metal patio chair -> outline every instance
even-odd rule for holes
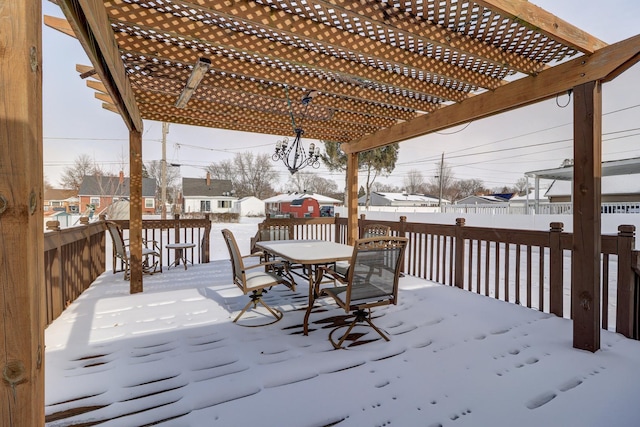
[[[391,232],[391,228],[389,226],[380,224],[370,224],[364,226],[362,231],[363,231],[361,238],[368,238],[380,236],[390,236]],[[349,266],[350,265],[349,261],[340,261],[335,264],[334,269],[335,271],[344,277],[346,277],[348,272]]]
[[[282,240],[288,240],[293,239],[293,224],[267,224],[263,222],[258,224],[258,232],[251,240],[251,251],[253,255],[259,255],[264,263],[270,261],[274,262],[268,266],[278,275],[285,275],[292,284],[292,290],[295,290],[295,280],[289,271],[293,268],[301,268],[303,267],[289,264],[283,260],[276,257],[272,257],[260,250],[255,246],[258,242]]]
[[[259,304],[266,308],[267,311],[276,319],[268,323],[255,326],[265,326],[279,321],[283,316],[281,311],[266,304],[263,299],[263,294],[267,292],[266,288],[270,288],[279,284],[283,284],[291,288],[293,285],[282,275],[276,274],[272,268],[275,261],[265,261],[247,266],[244,265],[244,260],[250,257],[257,257],[253,254],[243,256],[241,255],[233,233],[227,229],[223,229],[222,233],[230,255],[234,282],[245,295],[250,294],[250,300],[232,322],[237,322],[252,304],[255,310]]]
[[[398,284],[402,260],[408,239],[404,237],[381,236],[356,240],[349,270],[345,277],[328,267],[320,267],[320,275],[328,275],[339,282],[341,286],[316,289],[320,296],[327,296],[333,298],[336,303],[348,313],[353,311],[354,319],[349,325],[342,325],[333,329],[329,335],[329,339],[336,350],[341,347],[357,323],[363,322],[372,328],[388,342],[390,338],[372,322],[371,309],[375,307],[393,304],[397,304],[398,292]],[[333,338],[334,333],[345,326],[349,327],[337,342]]]
[[[125,271],[124,276],[125,280],[129,280],[130,276],[130,253],[128,239],[124,239],[122,228],[116,223],[112,221],[105,221],[106,226],[112,239],[115,259],[120,259],[123,265],[124,269],[117,269],[115,261],[113,267],[113,272]],[[157,272],[162,272],[162,267],[161,250],[159,244],[154,240],[149,240],[143,239],[142,258],[142,270],[144,274],[153,274]]]

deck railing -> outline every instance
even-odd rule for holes
[[[44,236],[45,284],[44,282],[46,321],[47,325],[57,318],[67,306],[83,293],[105,269],[105,227],[103,223],[86,223],[81,226],[70,228],[60,229],[58,221],[51,221],[48,225],[48,231]]]
[[[142,238],[147,241],[156,241],[161,251],[163,265],[168,265],[175,261],[176,252],[166,248],[166,244],[179,243],[194,243],[196,246],[192,249],[186,249],[187,258],[195,264],[210,262],[210,243],[211,219],[209,214],[205,214],[203,218],[182,218],[176,214],[173,219],[150,219],[142,221]],[[122,228],[125,240],[128,238],[129,224],[129,220],[114,220]],[[114,264],[122,261],[116,261],[115,253],[111,254]],[[122,266],[117,267],[121,270]]]
[[[82,294],[100,274],[105,271],[107,256],[111,257],[114,270],[122,269],[114,254],[106,254],[107,240],[104,219],[90,224],[87,218],[81,218],[81,225],[76,227],[60,229],[58,221],[47,222],[47,231],[44,236],[45,283],[46,319],[47,325],[57,318],[67,306]],[[166,266],[174,261],[175,253],[166,249],[166,244],[184,242],[196,243],[195,249],[188,249],[187,258],[195,263],[207,263],[210,259],[210,241],[211,221],[208,216],[198,219],[183,219],[176,215],[172,220],[143,220],[143,239],[157,241],[162,251],[162,264]],[[129,220],[116,220],[123,229],[124,237],[128,238]]]
[[[368,220],[362,214],[358,223],[359,230],[369,224],[389,225],[393,234],[409,238],[402,272],[406,274],[457,287],[483,295],[561,316],[571,318],[571,266],[572,234],[563,231],[563,223],[551,223],[549,231],[516,230],[465,226],[465,221],[460,217],[455,225],[410,223],[402,216],[399,221]],[[601,243],[601,286],[602,328],[613,329],[628,337],[639,339],[640,285],[640,253],[634,250],[635,226],[621,224],[618,235],[603,235]],[[346,243],[347,218],[330,218],[266,219],[267,223],[294,223],[294,238],[315,238]]]
[[[404,216],[398,221],[367,220],[363,214],[358,223],[360,229],[372,223],[388,225],[394,235],[407,236],[409,240],[402,273],[457,287],[490,297],[566,317],[571,317],[571,268],[572,234],[563,231],[562,223],[551,223],[549,231],[516,230],[465,226],[464,219],[459,219],[455,225],[409,223]],[[51,231],[45,234],[45,284],[47,300],[47,322],[51,322],[105,270],[105,228],[102,221],[73,228]],[[603,235],[601,243],[601,286],[602,328],[615,330],[628,337],[639,338],[640,290],[640,252],[635,251],[635,226],[620,225],[618,235]],[[207,219],[182,219],[177,217],[171,220],[143,220],[143,238],[158,241],[163,251],[163,265],[168,265],[175,254],[166,250],[166,244],[178,242],[191,242],[197,245],[188,256],[195,263],[209,262],[211,220]],[[347,240],[347,218],[281,218],[264,220],[269,223],[293,224],[293,239],[307,239],[311,238],[343,242]],[[129,229],[128,221],[118,221],[125,231]]]

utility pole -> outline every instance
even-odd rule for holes
[[[163,122],[162,125],[162,148],[161,171],[161,219],[165,220],[167,212],[166,211],[166,186],[167,174],[166,151],[166,136],[169,131],[169,123]]]
[[[440,168],[439,177],[439,207],[441,212],[442,212],[442,208],[443,188],[443,178],[444,158],[444,153],[443,151],[441,158]]]

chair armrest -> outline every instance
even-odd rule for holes
[[[328,275],[342,284],[346,284],[347,282],[346,277],[331,268],[327,266],[320,266],[319,265],[318,270],[322,270],[323,275]]]
[[[278,264],[278,261],[267,261],[269,262],[265,262],[248,266],[245,266],[245,271],[251,269],[259,267],[265,267],[271,265]]]
[[[143,245],[150,249],[149,244],[151,244],[153,250],[154,249],[160,251],[160,246],[158,241],[154,240],[148,240],[143,238],[142,241]]]

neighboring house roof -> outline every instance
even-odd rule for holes
[[[44,194],[44,200],[48,200],[63,201],[67,200],[70,201],[77,201],[77,194],[76,190],[70,189],[72,190],[66,189],[45,189]],[[69,200],[74,199],[76,200]]]
[[[427,195],[419,194],[400,193],[388,192],[375,192],[371,193],[379,196],[392,202],[412,202],[424,204],[425,203],[431,204],[438,203],[439,199]],[[359,198],[359,203],[366,203],[366,195]],[[449,201],[444,199],[442,201],[449,204]]]
[[[640,158],[635,158],[607,161],[602,162],[601,167],[601,176],[626,175],[637,175],[640,170]],[[573,165],[567,165],[567,166],[551,169],[526,172],[525,176],[545,179],[564,180],[571,181],[573,176]]]
[[[508,200],[500,197],[492,196],[469,196],[464,198],[457,201],[456,204],[486,204],[507,203]]]
[[[305,193],[293,192],[291,193],[285,193],[281,194],[268,198],[263,201],[266,203],[274,203],[291,202],[296,199],[307,198],[312,198],[316,200],[320,204],[342,204],[342,201],[326,196],[320,194],[314,193]]]
[[[182,191],[184,197],[219,197],[228,196],[234,194],[231,180],[209,179],[209,185],[207,185],[207,178],[182,178]]]
[[[101,196],[130,197],[130,179],[126,177],[123,178],[116,176],[85,176],[78,192],[78,196]],[[156,191],[156,183],[154,179],[150,178],[142,178],[142,197],[155,197]],[[122,179],[122,184],[120,181]]]
[[[640,194],[640,174],[630,174],[628,175],[617,175],[603,176],[601,180],[601,195],[617,195]],[[572,194],[572,181],[555,180],[544,195],[548,197],[568,196]]]
[[[494,197],[507,201],[511,200],[516,194],[517,193],[494,193],[487,196]]]

